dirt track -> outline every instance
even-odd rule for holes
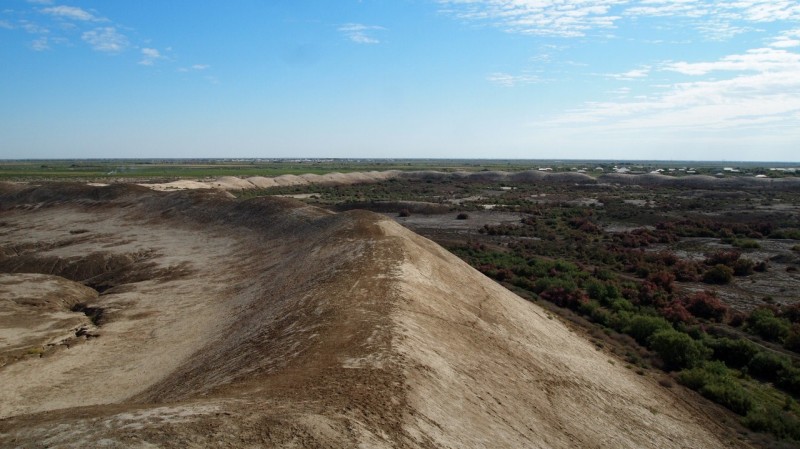
[[[193,192],[163,194],[128,186],[101,187],[51,186],[29,190],[0,186],[0,274],[0,316],[5,327],[0,342],[0,444],[4,447],[209,447],[509,447],[554,448],[591,447],[635,448],[730,447],[733,443],[718,436],[726,430],[651,379],[636,375],[533,305],[513,295],[438,246],[380,215],[358,211],[334,214],[287,199],[232,200],[221,193]],[[101,320],[86,310],[103,310]],[[78,283],[103,291],[98,296]]]

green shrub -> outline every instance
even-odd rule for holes
[[[779,373],[783,370],[791,367],[791,362],[789,358],[783,355],[777,354],[770,351],[759,351],[747,365],[749,374],[771,380],[775,380],[779,377]]]
[[[765,308],[760,308],[752,311],[747,321],[749,331],[758,335],[767,340],[782,342],[788,337],[790,330],[790,322],[783,318],[778,318],[771,309]]]
[[[672,329],[671,324],[663,318],[654,316],[642,315],[633,315],[633,317],[625,328],[624,332],[632,336],[638,342],[643,345],[647,344],[649,338],[655,333],[661,330]]]
[[[736,380],[726,381],[720,382],[712,382],[703,386],[699,391],[702,395],[720,404],[741,415],[746,415],[753,405],[753,401],[752,397]]]
[[[800,353],[800,324],[795,323],[791,327],[788,335],[784,342],[784,346],[785,348],[797,353]]]
[[[610,304],[611,309],[616,312],[621,312],[623,311],[632,312],[635,310],[635,306],[629,300],[622,298],[615,298]]]
[[[611,314],[608,326],[612,328],[618,332],[625,333],[625,330],[629,325],[634,315],[630,312],[619,312]]]
[[[674,369],[678,369],[697,366],[712,352],[700,342],[693,339],[688,334],[671,329],[664,329],[656,332],[648,339],[649,347],[657,353],[665,363],[667,368]]]
[[[800,240],[800,229],[794,228],[785,228],[779,229],[774,231],[770,233],[769,237],[773,239],[787,239]]]
[[[737,339],[720,338],[708,341],[708,345],[713,351],[713,357],[724,362],[728,366],[734,368],[741,368],[748,365],[755,355],[759,353],[759,348],[753,343],[745,338]]]
[[[760,248],[760,244],[756,240],[750,239],[735,239],[732,241],[732,245],[738,248],[745,249],[756,249]]]
[[[679,382],[690,388],[694,389],[707,398],[724,406],[741,415],[746,415],[753,406],[753,398],[737,379],[732,376],[730,371],[721,361],[705,362],[705,363],[694,368],[681,372],[678,378]]]
[[[779,372],[778,376],[777,385],[786,391],[796,396],[800,395],[800,370],[793,367],[788,367]]]
[[[718,264],[707,270],[704,274],[702,278],[703,282],[710,284],[726,284],[730,282],[733,278],[734,270],[726,265]]]
[[[591,279],[584,284],[583,287],[591,299],[600,300],[605,292],[605,287],[603,283],[597,280]]]
[[[748,259],[739,259],[734,263],[733,270],[735,276],[746,276],[750,275],[754,273],[755,263]]]
[[[754,408],[748,412],[746,416],[743,420],[743,424],[750,429],[757,432],[768,432],[781,439],[789,439],[800,440],[800,422],[796,417],[785,411],[780,410],[775,407],[769,406]]]

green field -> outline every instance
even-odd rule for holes
[[[773,167],[790,167],[784,163],[665,161],[532,160],[450,159],[217,159],[166,159],[158,160],[136,159],[87,159],[83,160],[12,160],[0,161],[0,180],[12,181],[69,180],[91,181],[104,180],[160,180],[193,179],[224,176],[276,176],[286,174],[322,174],[336,172],[403,170],[471,171],[492,170],[517,171],[547,168],[557,171],[572,171],[583,168],[591,175],[610,172],[615,166],[626,167],[635,172],[645,173],[655,169],[690,167],[700,174],[713,174],[731,166],[739,168],[742,175],[767,174],[771,177],[793,175],[785,172],[769,171]],[[599,166],[604,171],[594,171]]]

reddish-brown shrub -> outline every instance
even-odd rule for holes
[[[717,298],[715,293],[707,291],[702,292],[696,292],[684,299],[687,310],[697,317],[703,318],[719,322],[723,321],[729,309],[727,305]]]
[[[697,262],[685,260],[680,260],[671,268],[677,281],[686,282],[695,282],[700,280],[701,270]]]
[[[683,303],[677,300],[674,300],[660,311],[661,315],[668,320],[674,323],[678,323],[678,322],[690,324],[695,321],[691,313],[686,308]]]
[[[581,305],[589,302],[588,296],[580,290],[574,290],[570,291],[561,287],[551,287],[538,294],[543,299],[544,299],[562,307],[566,307],[575,310]]]
[[[659,271],[651,274],[647,278],[647,280],[652,283],[661,288],[667,292],[671,293],[673,289],[673,283],[675,280],[675,276],[669,272],[663,271]]]
[[[719,251],[712,254],[708,256],[705,262],[706,264],[711,266],[720,264],[732,267],[739,258],[740,258],[741,254],[739,251],[731,250],[729,251]]]

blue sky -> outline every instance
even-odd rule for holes
[[[0,158],[205,157],[375,157],[753,160],[800,161],[800,1],[772,0],[373,0],[313,1],[295,0],[216,2],[146,0],[116,1],[1,0],[0,5]]]

